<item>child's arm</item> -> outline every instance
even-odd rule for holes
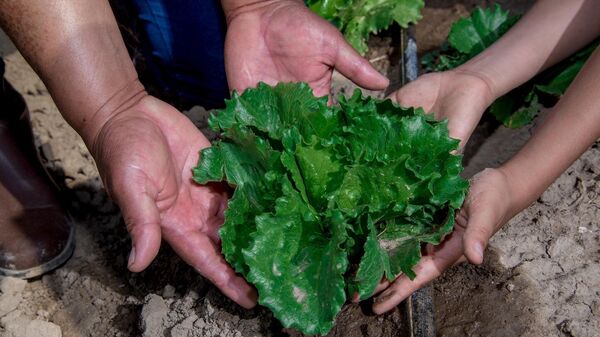
[[[427,74],[392,94],[391,98],[407,106],[422,106],[425,110],[434,112],[437,118],[449,118],[450,135],[461,140],[461,147],[465,144],[486,108],[496,99],[534,76],[542,70],[556,63],[586,45],[600,34],[600,26],[597,17],[600,12],[600,1],[594,0],[547,0],[537,2],[534,6],[515,26],[493,45],[465,64],[451,71]]]
[[[515,156],[498,169],[487,169],[473,178],[469,194],[457,217],[455,230],[440,246],[428,247],[427,252],[415,269],[417,276],[413,281],[402,275],[377,298],[373,307],[374,312],[382,313],[391,309],[411,294],[437,277],[454,264],[466,260],[479,265],[483,260],[483,252],[490,238],[500,227],[532,202],[600,136],[600,51],[596,50],[562,98],[535,134]],[[456,71],[427,75],[395,93],[403,104],[424,105],[426,109],[441,112],[438,117],[449,117],[451,132],[463,132],[461,140],[467,139],[486,106],[496,98],[524,82],[541,70],[553,64],[588,43],[600,33],[600,26],[594,18],[600,10],[600,1],[559,1],[549,0],[539,2],[513,29],[494,45]],[[472,113],[479,113],[474,119]]]
[[[488,169],[480,173],[472,179],[469,193],[461,210],[457,216],[455,231],[439,246],[429,248],[426,254],[415,268],[417,277],[412,281],[402,274],[375,302],[373,309],[376,313],[382,313],[391,309],[411,294],[437,277],[454,264],[467,259],[472,263],[479,264],[483,261],[483,252],[491,236],[504,224],[532,202],[592,144],[600,137],[600,56],[599,49],[590,58],[563,97],[533,136],[517,154],[498,169]]]
[[[600,51],[597,48],[576,78],[540,128],[536,131],[534,135],[516,155],[499,168],[508,177],[513,201],[513,214],[517,213],[529,205],[592,144],[600,137],[600,71]]]

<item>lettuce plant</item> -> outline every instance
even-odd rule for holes
[[[349,43],[361,54],[365,54],[368,49],[367,44],[367,39],[370,34],[379,32],[387,27],[394,22],[405,28],[421,19],[421,11],[424,5],[424,0],[306,0],[307,5],[315,12],[335,25],[344,35]]]
[[[461,156],[452,154],[459,141],[449,138],[446,121],[436,121],[421,109],[400,107],[388,100],[383,101],[362,96],[358,89],[349,100],[341,96],[339,106],[327,106],[327,97],[316,98],[305,83],[281,83],[273,87],[260,83],[257,88],[248,89],[241,95],[234,92],[224,109],[210,117],[208,124],[222,135],[211,147],[202,150],[198,164],[193,173],[195,181],[201,184],[224,181],[235,188],[225,213],[225,221],[220,231],[223,254],[235,270],[256,286],[261,304],[271,309],[284,326],[295,328],[307,334],[325,334],[332,328],[335,317],[349,296],[358,292],[361,299],[369,298],[382,277],[392,280],[401,272],[414,279],[413,268],[421,258],[421,243],[438,244],[453,228],[455,210],[462,204],[468,184],[459,174],[462,170]]]
[[[426,71],[443,71],[455,68],[477,55],[490,46],[512,27],[520,18],[516,15],[512,15],[507,11],[503,11],[497,3],[494,7],[484,9],[479,7],[475,8],[472,12],[469,17],[459,19],[453,23],[447,38],[447,43],[443,44],[441,48],[425,55],[421,61]]]

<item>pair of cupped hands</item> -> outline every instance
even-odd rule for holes
[[[127,268],[136,273],[145,269],[157,255],[162,239],[168,242],[178,255],[214,284],[229,298],[246,308],[252,308],[257,302],[257,292],[230,268],[220,252],[219,228],[223,221],[229,194],[219,185],[199,186],[192,181],[192,169],[197,163],[199,150],[211,145],[202,133],[182,114],[171,106],[153,97],[144,94],[135,98],[130,105],[111,116],[101,128],[91,148],[108,191],[121,208],[133,244]],[[336,28],[313,13],[300,3],[280,1],[261,5],[243,7],[227,14],[228,28],[225,47],[225,64],[230,88],[240,91],[261,81],[271,84],[279,82],[300,81],[309,83],[317,96],[329,95],[333,69],[337,70],[361,87],[374,90],[384,90],[389,82],[351,47]],[[473,178],[469,194],[457,217],[456,228],[439,247],[425,247],[423,259],[415,268],[417,277],[412,281],[402,274],[392,283],[382,282],[377,290],[378,296],[372,309],[378,314],[391,309],[412,293],[437,277],[452,265],[464,261],[480,264],[488,240],[505,221],[509,210],[506,177],[501,171],[488,169]],[[495,98],[487,82],[475,74],[449,71],[425,75],[391,94],[390,98],[406,106],[421,106],[428,112],[433,112],[436,118],[449,120],[450,135],[465,144],[485,109]]]

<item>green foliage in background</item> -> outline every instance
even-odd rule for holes
[[[344,35],[349,43],[360,53],[364,55],[368,49],[367,44],[367,40],[370,34],[377,33],[387,27],[394,22],[405,28],[421,19],[421,11],[424,5],[424,0],[307,0],[307,5],[315,12],[335,25]]]
[[[501,123],[510,128],[518,128],[528,124],[536,117],[542,107],[552,107],[574,79],[581,69],[588,58],[598,45],[598,41],[596,41],[571,57],[541,73],[531,80],[499,98],[490,106],[489,110]],[[480,53],[495,42],[519,20],[519,16],[513,15],[497,6],[488,9],[476,8],[469,17],[460,19],[453,24],[446,43],[442,48],[424,56],[422,60],[422,64],[426,71],[444,71],[458,67]]]

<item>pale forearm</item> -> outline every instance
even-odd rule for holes
[[[597,49],[567,91],[548,117],[522,149],[511,159],[500,168],[505,172],[511,182],[515,207],[515,213],[526,207],[532,202],[593,143],[600,137],[600,81],[600,53]]]
[[[461,66],[456,70],[479,75],[487,81],[494,96],[499,97],[530,79],[541,71],[565,58],[590,42],[600,34],[600,25],[597,20],[600,9],[600,1],[594,0],[540,0],[534,6],[518,23],[497,42],[473,59]]]
[[[113,112],[137,94],[144,90],[137,80],[137,74],[129,57],[110,6],[106,0],[45,1],[41,0],[28,0],[26,1],[0,1],[0,23],[20,51],[44,81],[64,117],[84,138],[89,143],[109,113]]]

